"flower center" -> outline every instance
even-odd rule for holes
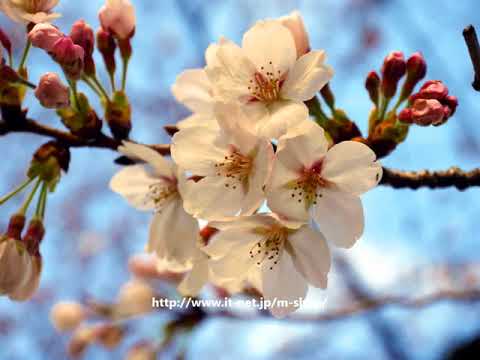
[[[274,266],[278,264],[278,261],[284,248],[285,243],[288,237],[288,230],[283,227],[274,227],[270,228],[261,228],[255,229],[255,232],[262,235],[262,239],[259,241],[250,249],[249,254],[250,258],[255,259],[257,266],[267,263],[269,264],[269,269],[273,270]]]
[[[248,182],[249,176],[251,172],[253,163],[252,157],[241,154],[238,150],[232,147],[229,153],[224,157],[224,161],[215,164],[215,169],[217,173],[217,176],[222,176],[232,181],[225,183],[225,187],[228,188],[236,189],[238,182],[244,186],[248,186]]]
[[[322,190],[332,185],[330,182],[323,178],[321,173],[323,165],[323,161],[318,161],[309,168],[303,168],[299,178],[288,183],[287,186],[291,191],[291,198],[299,203],[304,203],[306,209],[309,209],[312,205],[316,205],[318,198],[322,198]]]
[[[149,186],[149,190],[147,195],[147,199],[153,201],[155,208],[155,210],[158,214],[162,210],[167,203],[178,195],[178,188],[176,183],[172,181],[160,181],[160,182],[153,184]]]
[[[252,101],[260,101],[268,104],[274,102],[280,98],[280,91],[284,81],[284,77],[280,70],[275,70],[271,62],[269,62],[270,71],[266,71],[264,66],[262,66],[260,71],[255,72],[253,79],[250,80],[250,84],[248,88],[252,96]]]

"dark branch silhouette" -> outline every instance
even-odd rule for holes
[[[475,29],[473,25],[469,25],[464,29],[463,34],[466,44],[468,48],[471,60],[473,65],[475,76],[473,81],[472,86],[476,91],[480,91],[480,47],[479,43]]]

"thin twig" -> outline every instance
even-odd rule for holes
[[[471,60],[474,68],[475,76],[473,81],[472,86],[476,91],[480,91],[480,47],[479,43],[475,29],[473,25],[469,25],[463,30],[463,34],[466,44],[468,48]]]

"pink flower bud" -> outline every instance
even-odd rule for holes
[[[63,37],[63,34],[54,26],[50,24],[46,23],[41,23],[34,26],[32,30],[29,32],[28,37],[34,47],[40,48],[48,52],[50,52],[57,41]]]
[[[12,52],[12,45],[10,39],[6,33],[0,28],[0,42],[5,49],[10,55]]]
[[[99,51],[102,55],[107,70],[110,74],[114,74],[116,69],[115,53],[117,46],[113,37],[109,32],[101,28],[97,32],[97,47]]]
[[[60,302],[55,304],[50,313],[50,320],[57,331],[61,332],[70,331],[76,329],[82,322],[86,317],[86,311],[82,305],[78,303],[74,302]]]
[[[369,94],[369,96],[371,100],[374,104],[378,104],[379,100],[379,97],[380,79],[379,75],[374,71],[371,71],[367,76],[365,84],[365,86]]]
[[[458,101],[457,97],[451,95],[446,97],[443,103],[447,106],[448,106],[451,111],[451,112],[450,116],[454,115],[455,112],[458,105]]]
[[[297,53],[297,59],[310,51],[310,45],[308,33],[306,31],[302,17],[299,11],[295,11],[290,14],[286,16],[282,17],[278,19],[282,25],[286,26],[290,31],[294,39],[296,47]]]
[[[83,70],[84,64],[84,51],[82,47],[73,43],[72,39],[69,37],[63,37],[54,44],[51,52],[53,57],[62,67],[67,77],[73,80],[77,80],[80,79]]]
[[[102,27],[113,34],[117,39],[126,39],[133,36],[136,24],[136,19],[134,7],[129,0],[106,0],[105,5],[99,10],[99,17]]]
[[[413,124],[412,111],[410,108],[404,108],[398,115],[398,120],[401,122],[408,124]]]
[[[409,97],[420,80],[424,78],[426,74],[427,68],[425,60],[420,52],[416,52],[408,59],[407,64],[407,79],[403,85],[402,92],[400,97],[402,101]]]
[[[78,20],[80,21],[75,22],[71,30],[70,37],[75,44],[81,46],[84,50],[86,56],[90,56],[93,54],[95,42],[94,33],[91,27],[83,20]]]
[[[426,82],[420,89],[419,93],[414,95],[414,99],[418,98],[425,99],[432,99],[443,100],[448,94],[448,88],[444,85],[442,81],[438,80],[431,80]]]
[[[67,107],[70,105],[69,92],[69,88],[62,83],[58,75],[54,73],[47,73],[41,77],[39,84],[35,92],[35,95],[42,105],[47,108],[54,109]]]
[[[382,69],[382,90],[386,98],[391,98],[395,95],[397,88],[399,80],[405,75],[406,69],[406,63],[402,52],[396,51],[391,53],[385,58],[384,63]]]
[[[445,118],[445,114],[443,105],[439,101],[435,99],[418,99],[413,103],[412,110],[412,121],[416,124],[422,126],[435,125],[439,125],[443,123]]]

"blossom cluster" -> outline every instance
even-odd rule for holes
[[[360,196],[378,184],[382,175],[382,168],[371,148],[359,142],[347,141],[333,144],[319,125],[310,118],[306,101],[310,100],[332,79],[333,69],[325,64],[326,52],[311,50],[302,18],[297,12],[287,17],[259,21],[244,34],[241,46],[225,38],[209,46],[205,53],[206,64],[204,68],[187,70],[180,74],[172,88],[174,96],[192,111],[192,115],[179,123],[171,145],[171,160],[166,159],[150,148],[126,141],[119,152],[141,163],[123,168],[111,181],[111,188],[122,195],[137,209],[154,211],[147,250],[154,253],[173,271],[187,272],[178,290],[185,295],[197,295],[207,282],[226,288],[232,293],[241,291],[247,283],[258,289],[266,299],[295,300],[306,296],[308,285],[326,289],[331,262],[330,247],[350,248],[359,238],[364,230],[364,216]],[[270,308],[274,316],[284,316],[297,309],[293,306]]]

